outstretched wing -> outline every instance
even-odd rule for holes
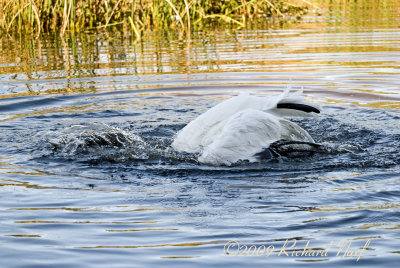
[[[255,155],[264,148],[268,148],[271,144],[281,139],[302,141],[307,142],[313,142],[313,140],[307,132],[296,124],[268,113],[253,109],[247,109],[237,113],[230,118],[219,134],[213,137],[213,141],[206,147],[199,158],[199,162],[206,164],[217,165],[231,165],[241,160],[252,162],[259,160]]]

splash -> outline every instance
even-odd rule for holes
[[[170,147],[171,140],[160,137],[141,137],[140,135],[101,123],[96,123],[88,125],[75,125],[55,131],[48,131],[44,133],[39,133],[35,139],[40,141],[34,153],[35,158],[46,157],[50,157],[61,158],[69,160],[94,163],[96,162],[107,161],[115,163],[121,163],[129,161],[141,161],[153,159],[168,159],[191,160],[194,158],[186,154],[186,156],[176,153]]]
[[[186,164],[189,164],[193,174],[200,170],[209,169],[214,171],[223,170],[232,172],[236,168],[216,167],[209,167],[196,163],[198,155],[194,154],[177,152],[171,148],[172,136],[181,126],[171,125],[141,127],[138,125],[132,130],[121,129],[120,125],[112,126],[101,123],[94,123],[85,125],[75,125],[59,129],[39,133],[32,139],[37,143],[33,150],[34,158],[46,158],[52,160],[58,159],[96,164],[107,162],[111,164],[116,163],[121,163],[125,166],[140,164],[142,170],[149,170],[161,162],[167,164],[159,168],[165,171],[187,170]],[[242,161],[234,165],[241,170],[250,170],[254,169],[267,171],[278,170],[294,171],[309,170],[342,170],[364,168],[387,168],[399,165],[400,153],[399,147],[400,135],[396,133],[387,133],[378,128],[370,128],[343,120],[348,115],[344,114],[341,119],[336,113],[335,116],[325,115],[319,119],[311,118],[293,119],[298,124],[309,132],[318,145],[299,145],[298,151],[293,151],[293,146],[287,146],[284,140],[272,145],[273,149],[277,154],[271,159],[264,160],[254,164]],[[349,111],[351,115],[355,111]],[[372,116],[366,113],[366,117]]]

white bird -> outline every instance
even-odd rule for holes
[[[281,117],[284,116],[312,116],[320,111],[319,105],[307,103],[300,97],[301,91],[290,94],[289,87],[282,95],[268,97],[260,97],[244,93],[222,102],[202,114],[179,131],[175,137],[172,146],[176,151],[199,154],[198,161],[203,164],[216,165],[232,165],[243,159],[252,162],[259,161],[259,157],[271,144],[280,140],[294,141],[308,143],[314,143],[313,139],[306,131],[296,124]]]

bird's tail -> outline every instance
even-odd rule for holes
[[[305,102],[301,95],[303,92],[303,88],[297,91],[292,92],[292,87],[290,83],[279,97],[275,108],[274,106],[270,111],[280,116],[313,116],[321,112],[321,109],[319,105],[312,103]]]

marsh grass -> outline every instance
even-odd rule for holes
[[[275,16],[301,16],[312,4],[310,0],[188,0],[0,0],[0,29],[7,33],[33,33],[38,35],[42,32],[59,32],[63,35],[66,31],[77,32],[89,29],[116,27],[127,27],[134,32],[137,38],[141,37],[144,31],[151,29],[176,29],[181,32],[189,33],[194,29],[198,29],[211,22],[219,22],[243,26],[254,18],[261,18]]]

